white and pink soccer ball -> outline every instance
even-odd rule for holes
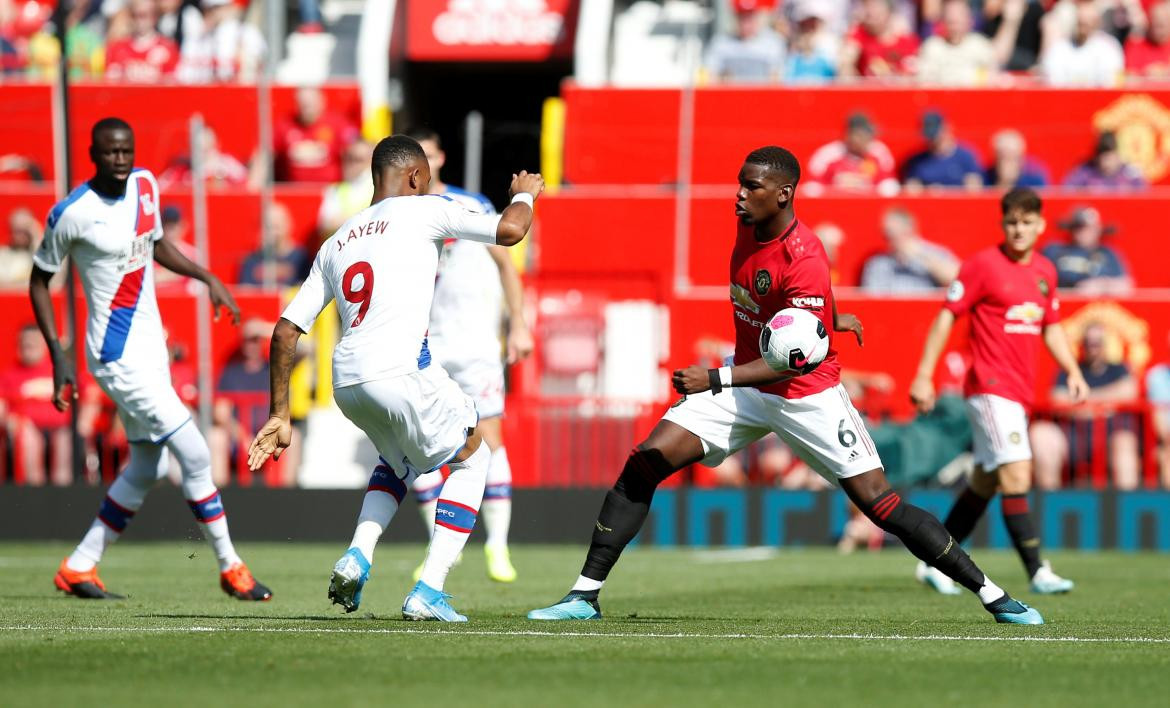
[[[829,338],[823,323],[814,313],[799,308],[786,308],[777,313],[767,322],[762,330],[759,343],[762,357],[774,371],[781,372],[791,371],[798,375],[806,374],[814,370],[828,354]]]

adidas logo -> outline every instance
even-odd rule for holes
[[[853,449],[850,453],[847,459],[848,462],[851,462],[859,458],[860,456],[857,450]]]

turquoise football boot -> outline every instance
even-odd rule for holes
[[[596,597],[589,599],[578,593],[571,592],[559,602],[549,607],[532,610],[527,614],[527,618],[531,620],[602,620],[602,614]]]
[[[336,563],[332,572],[328,593],[329,599],[335,604],[341,604],[348,614],[357,610],[361,601],[362,590],[369,577],[370,563],[358,548],[350,548]]]
[[[1044,624],[1044,620],[1038,611],[1021,602],[1015,600],[1006,594],[1001,598],[984,606],[990,612],[998,623],[1037,625]]]
[[[447,601],[450,595],[434,589],[420,580],[416,584],[409,595],[405,599],[402,608],[403,619],[419,621],[467,622],[467,617],[460,614],[453,609]]]

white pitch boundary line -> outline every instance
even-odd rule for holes
[[[895,641],[974,642],[1098,643],[1107,644],[1170,644],[1170,638],[1150,637],[1129,637],[1111,638],[1089,637],[998,636],[868,634],[854,633],[807,633],[765,634],[730,633],[721,634],[677,633],[560,632],[528,630],[507,631],[503,630],[441,630],[378,628],[215,627],[211,626],[161,627],[117,627],[75,626],[57,627],[30,625],[0,626],[0,631],[84,633],[153,633],[170,634],[195,633],[317,634],[393,635],[496,636],[505,637],[518,636],[535,637],[671,639],[829,640]]]

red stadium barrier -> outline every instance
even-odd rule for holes
[[[1097,131],[1117,130],[1123,153],[1146,169],[1152,182],[1170,183],[1170,89],[1160,88],[1142,91],[1036,88],[1023,89],[935,89],[889,86],[806,88],[720,86],[696,89],[694,97],[693,167],[689,176],[695,184],[730,183],[744,155],[763,144],[783,144],[804,162],[819,146],[841,137],[848,114],[863,109],[879,127],[879,135],[900,162],[922,148],[920,121],[925,109],[939,109],[952,121],[959,139],[988,157],[990,137],[1001,128],[1018,128],[1027,138],[1030,154],[1044,162],[1056,181],[1090,155]],[[670,184],[678,181],[680,90],[584,88],[568,81],[561,92],[566,104],[564,176],[570,184]]]

